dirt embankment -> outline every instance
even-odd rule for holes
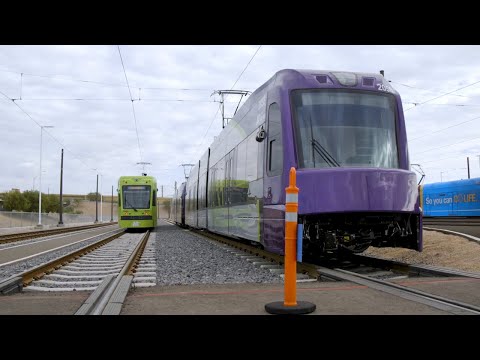
[[[74,209],[77,210],[82,211],[83,214],[88,215],[95,216],[96,212],[96,202],[94,201],[83,200],[79,202],[79,205]],[[100,205],[100,200],[98,203],[98,214],[99,220],[101,215],[101,208],[103,213],[103,220],[109,220],[111,215],[111,203],[103,201],[102,208]],[[159,218],[168,218],[168,210],[162,205],[158,205],[158,214]],[[113,206],[113,212],[115,218],[118,210],[118,203],[114,201]]]
[[[78,205],[75,209],[77,211],[81,211],[85,215],[95,216],[96,212],[96,201],[81,200]],[[101,211],[103,214],[103,218],[106,219],[106,218],[110,219],[111,211],[111,203],[103,201],[102,204],[98,200],[98,216],[100,217]],[[113,203],[113,215],[117,214],[118,208],[117,203]]]
[[[371,247],[366,250],[364,254],[390,259],[413,264],[420,264],[444,267],[466,271],[480,272],[480,243],[457,236],[453,235],[449,235],[435,231],[430,231],[424,230],[423,235],[423,251],[419,252],[412,250],[400,248],[377,248]]]

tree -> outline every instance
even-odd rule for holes
[[[53,194],[49,194],[47,195],[43,195],[42,198],[42,212],[44,208],[46,213],[58,213],[59,211],[59,195]]]
[[[24,211],[27,206],[27,202],[25,198],[22,193],[15,191],[9,191],[9,192],[5,194],[4,201],[4,209],[8,211],[14,211],[12,210],[20,211]]]
[[[29,212],[38,212],[39,192],[37,191],[28,191],[28,190],[23,192],[23,195],[26,201],[26,205],[24,209],[24,211]],[[42,205],[42,210],[43,208],[43,203]]]
[[[95,192],[91,192],[87,195],[87,199],[90,201],[96,201],[97,195],[97,193]]]

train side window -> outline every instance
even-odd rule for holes
[[[281,175],[283,167],[283,149],[282,130],[281,115],[279,105],[276,103],[272,103],[269,108],[268,115],[268,127],[267,134],[268,138],[267,157],[267,172],[269,176]]]
[[[156,198],[156,190],[153,190],[152,202],[153,206],[156,206],[157,201]]]

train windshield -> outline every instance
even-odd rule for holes
[[[293,92],[292,98],[295,121],[296,139],[299,158],[299,168],[358,167],[399,168],[396,137],[395,114],[395,100],[393,95],[361,91],[327,90],[298,90]]]
[[[150,185],[123,185],[123,209],[131,209],[135,210],[140,209],[146,209],[150,208]]]

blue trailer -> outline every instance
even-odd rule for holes
[[[421,187],[421,206],[423,210],[423,217],[480,217],[480,178],[473,178],[475,179],[459,180],[446,182],[426,184]]]

